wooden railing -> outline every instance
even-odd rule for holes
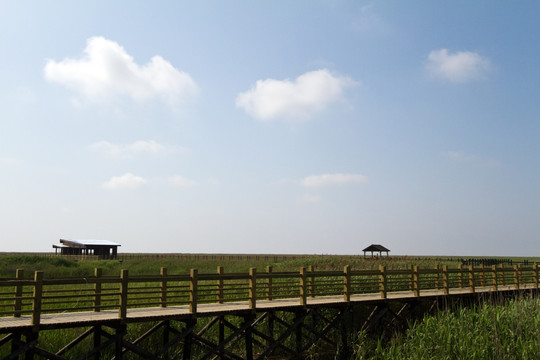
[[[453,268],[436,266],[430,269],[413,266],[407,269],[388,269],[381,265],[378,270],[353,270],[347,265],[343,271],[316,271],[311,267],[302,267],[299,272],[274,272],[270,265],[262,273],[251,267],[248,273],[227,273],[219,266],[216,273],[199,274],[195,268],[189,274],[179,275],[168,274],[167,269],[162,267],[160,275],[129,276],[128,270],[122,270],[120,276],[103,276],[101,269],[95,269],[94,275],[87,277],[47,279],[42,271],[36,271],[33,279],[24,279],[24,270],[17,270],[15,279],[0,279],[0,317],[30,317],[32,325],[39,326],[41,314],[86,311],[98,312],[108,310],[118,311],[118,319],[126,319],[128,308],[186,306],[191,313],[197,313],[197,306],[206,303],[224,303],[247,301],[250,309],[256,309],[258,301],[285,299],[298,299],[298,304],[307,305],[311,299],[326,296],[342,296],[344,302],[349,302],[355,294],[380,294],[380,298],[386,298],[390,292],[406,291],[415,296],[421,296],[423,291],[437,289],[443,294],[449,294],[456,289],[473,293],[480,287],[496,291],[502,286],[518,289],[526,287],[538,289],[539,267],[535,264],[528,267],[517,265],[512,267],[496,266],[486,267],[460,266]]]

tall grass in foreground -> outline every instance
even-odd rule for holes
[[[407,331],[406,335],[387,347],[369,341],[365,334],[361,333],[357,346],[355,355],[355,359],[489,359],[540,359],[540,298],[521,298],[498,304],[491,304],[487,303],[471,308],[463,308],[453,312],[447,311],[435,316],[428,316]]]

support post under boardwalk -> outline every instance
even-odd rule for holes
[[[244,320],[246,325],[247,325],[245,329],[245,335],[246,355],[246,360],[252,360],[253,358],[253,341],[252,324],[253,316],[254,315],[250,314],[245,316]]]
[[[198,321],[195,319],[191,319],[186,322],[186,328],[192,328],[186,336],[184,341],[183,352],[183,360],[191,360],[191,356],[193,339],[193,329]]]
[[[295,323],[299,323],[298,324],[295,330],[295,337],[296,353],[299,358],[301,354],[303,349],[302,346],[302,329],[303,321],[299,320],[303,317],[303,312],[300,312],[300,311],[295,313]]]
[[[353,314],[351,308],[347,306],[341,310],[343,314],[340,324],[341,340],[341,344],[340,355],[339,359],[347,360],[351,358],[351,348],[349,342],[349,336],[351,333],[353,318],[352,320]]]
[[[170,330],[171,326],[170,324],[170,320],[165,320],[164,323],[163,328],[162,341],[162,345],[164,349],[170,341]],[[168,359],[169,357],[169,351],[168,349],[163,353],[165,359]]]
[[[95,325],[93,331],[93,339],[94,349],[98,349],[101,345],[101,326],[99,325]],[[101,352],[97,350],[94,356],[95,360],[100,360],[101,358]]]

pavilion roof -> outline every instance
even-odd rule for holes
[[[121,246],[120,244],[112,242],[113,241],[103,240],[84,240],[64,239],[60,239],[60,242],[65,245],[69,247],[81,248],[99,246],[109,246],[107,247]]]
[[[374,251],[381,252],[389,252],[390,250],[383,246],[378,244],[371,244],[371,245],[364,249],[362,250],[365,252],[376,252]]]

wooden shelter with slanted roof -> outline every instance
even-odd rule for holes
[[[60,249],[60,255],[80,255],[89,256],[93,255],[98,257],[101,259],[117,259],[117,249],[121,245],[107,240],[74,240],[60,239],[60,244],[54,244],[53,247],[58,255],[58,249]]]
[[[375,253],[379,253],[379,256],[382,256],[382,253],[386,252],[386,256],[390,256],[389,255],[390,250],[383,246],[378,244],[371,244],[371,245],[364,249],[363,248],[364,256],[365,257],[367,252],[371,252],[371,255],[373,258],[374,254]]]

